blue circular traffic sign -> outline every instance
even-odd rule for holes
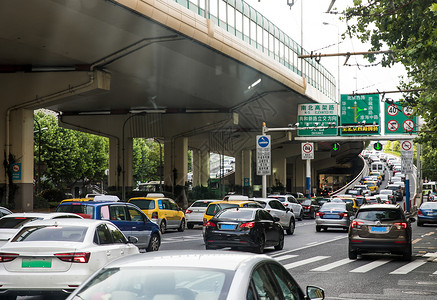
[[[266,136],[260,136],[258,140],[258,145],[262,148],[268,147],[270,142],[268,137]]]

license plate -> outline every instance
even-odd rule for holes
[[[326,219],[338,219],[340,218],[339,215],[333,214],[325,214],[324,217]]]
[[[223,224],[219,227],[223,230],[233,230],[235,229],[235,225],[225,224]]]
[[[384,233],[388,232],[388,228],[386,227],[371,227],[370,230],[370,232],[379,233]]]
[[[51,263],[52,265],[51,259],[23,259],[22,262],[22,268],[51,268]]]

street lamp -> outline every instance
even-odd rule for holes
[[[341,100],[340,89],[340,57],[339,55],[340,51],[340,46],[339,48],[340,43],[340,39],[339,26],[337,25],[326,22],[323,22],[323,25],[333,26],[337,27],[337,67],[337,86],[338,92],[337,90],[338,96],[338,102],[339,104]]]
[[[47,127],[41,128],[41,126],[38,121],[39,120],[34,119],[39,129],[33,132],[36,133],[38,132],[38,167],[37,186],[37,190],[36,188],[37,194],[40,192],[41,182],[41,131],[46,130],[49,128]]]

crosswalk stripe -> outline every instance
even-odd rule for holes
[[[299,255],[282,255],[284,256],[274,257],[277,261],[281,261],[296,257]]]
[[[316,256],[308,259],[306,259],[296,262],[284,265],[284,266],[286,269],[290,269],[307,264],[321,260],[331,257],[329,256]]]
[[[426,263],[426,261],[422,260],[418,260],[411,262],[389,273],[392,274],[406,274],[415,269]]]
[[[309,271],[321,271],[319,272],[327,271],[332,269],[346,264],[355,261],[348,258],[347,258],[322,266],[321,266],[311,270]]]
[[[362,266],[352,270],[349,272],[358,273],[365,273],[371,270],[387,263],[391,261],[391,259],[380,259]]]

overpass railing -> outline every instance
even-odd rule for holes
[[[306,78],[307,82],[332,100],[336,100],[336,92],[335,79],[331,73],[324,67],[312,59],[299,59],[298,55],[308,55],[309,53],[275,25],[252,7],[242,0],[172,0],[197,14],[213,21],[216,25],[249,44],[299,75]]]
[[[363,168],[359,174],[357,176],[344,186],[337,190],[332,192],[330,196],[334,196],[338,194],[343,194],[348,189],[358,184],[360,184],[361,179],[369,174],[369,167],[367,163],[363,157],[361,156],[363,155],[359,155],[359,158],[362,160],[363,164]]]

